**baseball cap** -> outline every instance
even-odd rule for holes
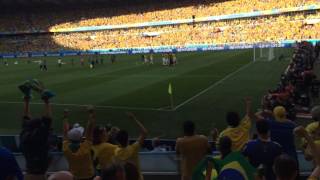
[[[84,128],[82,127],[78,124],[76,126],[76,123],[70,131],[69,129],[68,135],[68,139],[72,141],[81,141],[82,135],[83,137]]]
[[[276,121],[282,122],[286,120],[286,109],[282,106],[276,106],[273,110],[273,114],[275,118]]]

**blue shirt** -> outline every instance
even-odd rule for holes
[[[15,177],[19,180],[23,180],[23,175],[19,166],[15,158],[11,152],[5,148],[1,147],[0,148],[0,178],[1,180],[5,179],[9,176],[11,176]]]
[[[274,141],[278,143],[282,146],[283,150],[283,152],[287,154],[293,158],[297,160],[297,157],[295,143],[295,137],[293,131],[296,126],[296,124],[290,121],[283,122],[279,122],[275,120],[271,119],[266,121],[270,122],[269,123],[270,127],[270,132],[271,140]]]
[[[279,156],[282,152],[282,148],[281,147],[278,143],[271,141],[262,141],[259,139],[255,140],[252,140],[247,143],[244,147],[243,152],[244,156],[248,157],[248,159],[252,166],[256,167],[257,168],[261,165],[263,165],[264,169],[264,174],[267,180],[275,180],[276,178],[274,174],[272,169],[275,158]]]

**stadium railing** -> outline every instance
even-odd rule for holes
[[[139,155],[141,166],[141,170],[145,176],[179,176],[179,160],[176,155],[177,154],[173,151],[169,152],[154,153],[150,152],[140,152]],[[50,155],[51,161],[48,171],[49,174],[53,172],[64,170],[68,170],[68,162],[60,151],[59,153],[51,153]],[[304,177],[310,175],[313,169],[313,165],[311,161],[306,161],[302,152],[301,151],[297,151],[298,156],[300,176]],[[21,169],[25,172],[25,159],[21,153],[14,153],[16,159]],[[216,154],[218,152],[213,152]]]
[[[175,140],[167,139],[160,140],[160,145],[167,147],[170,150],[166,152],[152,152],[148,151],[151,147],[151,139],[145,140],[145,146],[139,154],[141,165],[141,170],[145,176],[149,176],[154,178],[159,177],[173,177],[179,176],[179,159],[176,155],[176,152],[172,150],[174,150]],[[0,138],[0,145],[5,147],[11,150],[14,154],[17,160],[19,165],[24,172],[25,170],[25,160],[19,148],[19,135],[2,135]],[[50,165],[48,171],[50,173],[62,170],[68,170],[68,163],[64,156],[62,152],[50,152]],[[300,173],[299,174],[304,177],[309,175],[313,171],[313,166],[312,162],[305,160],[304,155],[302,151],[297,151],[299,164]],[[212,154],[217,155],[219,153],[215,151]],[[132,138],[130,142],[134,141]]]

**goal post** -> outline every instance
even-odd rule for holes
[[[271,61],[275,59],[276,57],[275,48],[255,48],[254,46],[253,51],[253,61]]]

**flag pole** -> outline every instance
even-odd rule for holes
[[[170,97],[171,110],[172,109],[174,109],[174,105],[173,96],[172,87],[171,83],[169,83],[168,88],[168,93]]]

